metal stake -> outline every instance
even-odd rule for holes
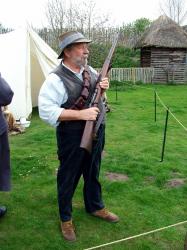
[[[161,159],[160,162],[163,162],[165,149],[166,138],[167,130],[168,121],[169,111],[169,107],[166,112],[165,126],[164,131],[164,135],[162,149]]]
[[[116,102],[118,99],[118,95],[117,90],[118,92],[117,87],[117,81],[116,84],[116,90],[115,88],[116,92]]]
[[[155,114],[154,115],[155,121],[156,123],[156,119],[157,117],[156,118],[157,106],[157,102],[156,91],[154,91],[154,108]]]

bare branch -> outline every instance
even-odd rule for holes
[[[168,16],[173,20],[179,24],[182,24],[185,20],[187,17],[187,10],[185,4],[185,0],[165,0],[160,3],[161,14],[162,13]]]

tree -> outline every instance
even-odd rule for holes
[[[66,8],[65,1],[63,5],[62,1],[58,0],[49,0],[47,3],[46,11],[46,15],[49,25],[49,27],[52,32],[53,36],[52,35],[52,40],[50,43],[51,47],[58,51],[58,38],[60,34],[62,34],[65,27],[65,22]],[[48,35],[48,32],[47,33]]]
[[[0,24],[0,34],[5,33],[12,31],[12,29],[10,28],[6,28],[1,22]]]
[[[128,47],[133,47],[139,39],[140,37],[146,29],[151,23],[151,21],[149,19],[145,18],[141,18],[136,20],[132,23],[130,23],[126,25],[123,25],[121,29],[121,36],[120,40],[124,41],[124,45],[126,45]]]
[[[137,35],[141,35],[151,23],[151,21],[149,19],[145,18],[139,18],[141,19],[137,19],[134,23],[134,33],[139,34]]]
[[[70,0],[68,2],[68,4],[66,4],[65,0],[48,0],[46,12],[47,19],[49,24],[49,27],[54,31],[58,30],[62,31],[67,30],[72,30],[72,29],[81,31],[82,33],[87,32],[90,38],[90,33],[92,28],[96,27],[99,28],[104,26],[108,21],[108,15],[106,14],[104,15],[99,13],[99,11],[96,7],[96,5],[95,0],[78,0],[80,1]]]
[[[54,31],[58,29],[59,30],[63,30],[64,26],[65,16],[66,11],[66,7],[65,4],[61,3],[63,2],[59,0],[51,0],[47,2],[47,7],[46,14],[50,28]]]
[[[187,7],[185,5],[186,1],[184,0],[165,0],[160,4],[161,12],[166,15],[179,24],[182,24],[184,22],[187,17]]]

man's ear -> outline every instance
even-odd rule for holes
[[[66,57],[70,58],[71,56],[70,51],[71,53],[72,46],[65,48],[63,52],[65,56]]]

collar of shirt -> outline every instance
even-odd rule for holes
[[[65,67],[72,72],[81,80],[82,80],[82,74],[84,70],[84,68],[82,65],[79,73],[75,72],[64,64],[62,60],[61,64]]]

